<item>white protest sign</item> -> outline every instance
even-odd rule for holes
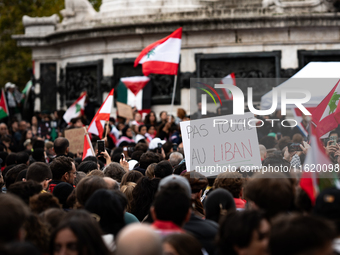
[[[250,169],[261,166],[261,158],[260,154],[256,128],[256,120],[253,113],[246,113],[243,115],[227,115],[188,121],[180,123],[185,155],[186,165],[188,171],[195,170],[207,176],[216,175],[220,173],[236,169],[240,167],[246,167]]]

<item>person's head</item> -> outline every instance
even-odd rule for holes
[[[221,218],[222,218],[228,214],[235,211],[236,210],[236,206],[232,194],[228,191],[222,188],[218,188],[209,193],[209,194],[206,198],[204,205],[206,218],[214,221],[218,223],[219,223]]]
[[[77,171],[84,172],[86,174],[93,170],[99,169],[98,168],[98,164],[96,162],[92,161],[85,161],[81,162],[77,168]]]
[[[60,224],[54,232],[51,237],[50,246],[50,254],[56,255],[67,254],[82,255],[80,254],[94,255],[101,254],[106,255],[110,254],[110,253],[103,240],[101,236],[102,232],[97,222],[91,217],[89,213],[84,213],[80,217],[78,216],[79,212],[70,212],[64,220]]]
[[[8,128],[6,124],[5,123],[1,123],[0,126],[0,136],[8,135]]]
[[[260,144],[264,145],[267,149],[269,149],[274,148],[277,142],[275,138],[275,137],[270,136],[266,136],[264,137],[260,140]]]
[[[182,108],[178,108],[177,113],[177,118],[178,116],[181,120],[185,118],[187,114],[186,115],[186,111]]]
[[[29,205],[29,198],[36,194],[39,194],[42,190],[42,186],[40,183],[30,180],[32,181],[18,182],[17,182],[11,185],[9,189],[8,188],[7,193],[13,194],[19,197],[24,201],[26,205]]]
[[[54,232],[54,231],[58,226],[64,217],[65,217],[66,213],[63,209],[57,208],[51,208],[46,210],[39,215],[43,222],[47,224],[49,229],[50,234]]]
[[[183,154],[182,154],[179,152],[172,152],[169,157],[169,161],[172,167],[174,167],[178,165],[183,159]]]
[[[75,164],[73,162],[71,158],[65,156],[62,156],[55,158],[50,165],[52,172],[54,181],[55,180],[63,181],[72,184],[73,186],[75,176],[76,174]]]
[[[132,182],[137,183],[139,179],[140,179],[144,176],[143,175],[141,172],[134,170],[132,170],[125,174],[124,175],[122,178],[121,185],[125,185],[129,182]]]
[[[58,198],[59,202],[62,206],[64,208],[68,208],[71,206],[67,204],[67,199],[74,189],[72,185],[68,183],[64,182],[61,182],[54,187],[53,191],[53,195]]]
[[[143,169],[147,169],[148,166],[153,163],[158,163],[160,161],[158,155],[153,152],[149,151],[148,150],[145,154],[144,152],[140,158],[140,167]]]
[[[238,198],[242,197],[243,187],[244,183],[244,179],[242,175],[240,173],[236,172],[235,173],[231,172],[223,172],[225,173],[220,173],[215,180],[214,184],[214,188],[222,188],[227,190],[232,194],[234,198]]]
[[[151,135],[154,135],[156,130],[155,126],[153,125],[151,125],[147,127],[147,133]]]
[[[170,221],[177,225],[177,226],[182,227],[185,222],[189,220],[191,212],[191,208],[190,199],[182,185],[173,182],[166,185],[162,187],[158,193],[156,194],[155,199],[151,208],[150,209],[151,215],[154,220]]]
[[[292,185],[290,181],[281,174],[277,173],[273,174],[265,174],[261,175],[255,174],[253,178],[248,181],[245,190],[245,198],[249,203],[251,208],[258,208],[264,210],[268,217],[273,217],[279,213],[286,213],[290,208],[293,202],[294,198],[294,193]]]
[[[199,241],[194,237],[193,236],[186,233],[175,233],[167,236],[163,239],[163,250],[164,254],[168,254],[189,255],[203,255],[202,251],[202,247]]]
[[[78,172],[77,170],[76,175],[74,182],[74,184],[76,187],[81,180],[82,179],[87,176],[86,175],[84,172]]]
[[[76,197],[78,204],[79,202],[80,207],[85,205],[85,204],[89,198],[96,190],[101,189],[107,189],[107,185],[103,178],[96,176],[89,176],[82,179],[77,186],[75,190]]]
[[[116,255],[161,255],[164,253],[162,252],[161,239],[150,226],[134,223],[136,224],[131,224],[123,229],[119,234],[116,243],[117,247],[116,251]]]
[[[58,155],[66,155],[69,151],[69,142],[66,138],[62,137],[58,137],[54,142],[54,150],[57,156]]]
[[[0,194],[0,203],[1,207],[0,214],[0,244],[5,244],[16,240],[20,241],[24,240],[24,234],[23,225],[29,214],[29,209],[22,200],[14,195],[10,194]]]
[[[114,162],[106,166],[103,172],[106,177],[109,177],[115,180],[121,184],[122,178],[126,172],[122,166],[118,163]]]
[[[135,121],[140,122],[142,119],[142,117],[140,113],[136,112],[134,117]]]
[[[57,198],[50,193],[44,192],[46,193],[41,193],[34,195],[31,197],[30,198],[29,204],[30,208],[33,213],[39,214],[44,211],[50,208],[61,208],[58,198]]]
[[[12,168],[6,173],[4,177],[5,183],[7,189],[15,182],[18,176],[21,171],[27,169],[27,165],[21,164],[19,165],[17,165]]]
[[[122,136],[129,137],[127,138],[132,138],[133,136],[132,130],[129,126],[125,126],[122,131]]]
[[[28,168],[26,176],[27,181],[32,180],[38,182],[42,185],[42,186],[45,191],[48,187],[48,185],[52,178],[52,172],[49,165],[45,163],[40,162],[36,162],[32,164],[28,167]]]
[[[140,125],[138,128],[139,134],[143,135],[144,136],[147,132],[147,127],[144,125]]]
[[[161,178],[161,179],[165,177],[173,174],[173,169],[169,161],[165,160],[163,160],[156,165],[154,170],[154,174],[156,178]]]
[[[120,191],[125,195],[128,201],[128,204],[126,209],[129,213],[131,210],[131,204],[133,199],[133,195],[132,193],[136,185],[136,183],[132,182],[128,182],[124,185],[121,185],[120,187]]]
[[[149,165],[146,170],[145,175],[146,176],[151,179],[153,179],[155,174],[154,175],[154,170],[157,164],[158,163],[153,163]]]
[[[267,151],[265,146],[261,144],[260,143],[259,147],[261,159],[264,160],[267,156]]]
[[[22,132],[26,130],[27,126],[27,125],[26,121],[23,120],[19,122],[18,127],[19,131]]]
[[[168,116],[166,111],[161,111],[160,113],[160,117],[161,121],[166,121]]]
[[[151,179],[151,181],[148,177],[144,177],[140,179],[139,180],[135,188],[133,189],[132,194],[133,198],[131,206],[131,213],[135,215],[141,222],[149,212],[149,210],[153,200],[158,188],[159,180],[158,178]],[[140,195],[143,194],[143,196]]]
[[[29,157],[28,153],[24,152],[20,152],[16,154],[16,163],[19,164],[24,164],[28,165],[29,161]]]
[[[82,118],[80,117],[75,118],[71,119],[71,125],[72,123],[73,127],[78,128],[80,128],[84,126],[83,121],[82,123]]]
[[[86,176],[93,176],[102,177],[103,178],[105,176],[103,172],[101,170],[95,169],[97,170],[93,170],[89,172]]]
[[[269,239],[270,226],[263,213],[259,211],[251,210],[239,211],[227,215],[221,224],[218,235],[218,239],[217,244],[220,254],[237,255],[245,254],[256,255],[262,255],[267,254],[267,251]]]
[[[195,171],[186,172],[186,173],[182,175],[188,180],[191,188],[191,198],[194,199],[200,199],[202,192],[204,191],[208,184],[208,179],[203,175]]]
[[[335,229],[333,225],[323,219],[307,215],[296,215],[282,215],[275,219],[273,222],[270,235],[269,249],[270,255],[284,255],[288,254],[293,255],[307,254],[310,255],[333,254],[332,246],[332,242],[336,235]]]
[[[97,214],[100,218],[99,223],[102,230],[105,234],[112,234],[117,237],[118,232],[125,226],[124,215],[124,211],[125,209],[116,193],[115,191],[111,191],[103,189],[101,189],[94,192],[88,200],[85,205],[85,209],[91,213]]]
[[[103,179],[107,185],[107,189],[110,190],[119,190],[119,185],[117,181],[109,177],[103,177]]]

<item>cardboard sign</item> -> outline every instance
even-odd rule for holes
[[[183,122],[180,122],[182,136],[187,170],[190,171],[194,170],[206,176],[210,176],[217,175],[222,172],[233,171],[240,167],[252,168],[261,166],[261,160],[256,128],[250,126],[255,126],[256,121],[252,113],[246,113],[243,115],[227,115]]]
[[[86,132],[86,128],[84,127],[82,128],[78,128],[67,130],[65,130],[65,138],[68,139],[69,143],[69,151],[73,153],[77,153],[77,151],[81,152],[83,151],[84,141],[84,136]]]
[[[116,101],[117,106],[118,116],[119,116],[130,119],[131,121],[133,118],[132,110],[131,106],[128,105],[123,103],[117,102]]]

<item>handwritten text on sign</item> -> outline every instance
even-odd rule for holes
[[[220,169],[235,168],[248,166],[251,167],[260,167],[261,161],[257,136],[256,128],[246,124],[250,119],[254,119],[253,113],[246,113],[243,115],[228,115],[202,119],[189,121],[180,123],[186,161],[186,166],[188,171],[195,170],[208,176],[218,174],[219,172],[209,170],[218,168]],[[220,119],[222,124],[214,125],[217,119]]]

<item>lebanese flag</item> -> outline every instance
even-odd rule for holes
[[[0,102],[0,119],[4,118],[9,116],[9,112],[5,96],[5,93],[3,89],[2,90]]]
[[[236,86],[236,82],[235,75],[236,74],[232,73],[222,79],[221,82],[223,84],[233,85]],[[233,100],[233,96],[230,90],[226,89],[227,88],[222,88],[222,90],[223,94],[227,101],[228,100]]]
[[[138,111],[150,111],[151,107],[151,84],[149,83],[150,79],[145,76],[136,76],[132,77],[121,78],[119,83],[116,89],[116,96],[117,94],[116,100],[122,103],[127,104],[132,107],[136,107]]]
[[[338,103],[340,98],[340,79],[331,91],[316,108],[312,113],[312,121],[316,128],[316,134],[318,138],[324,138],[328,136],[328,132],[332,131],[333,129],[337,128],[340,123],[340,107]]]
[[[297,124],[297,126],[301,132],[305,137],[308,137],[308,127],[305,127],[302,123],[302,121],[303,119],[301,110],[299,108],[295,107],[296,108],[292,108],[293,115],[295,120],[296,120]],[[313,112],[316,108],[317,107],[306,107],[306,108],[309,112]]]
[[[146,77],[151,73],[158,74],[173,75],[177,75],[179,61],[180,57],[181,43],[182,31],[181,27],[168,36],[149,45],[145,48],[142,51],[136,59],[134,63],[135,68],[138,64],[142,64],[143,73]]]
[[[104,128],[105,122],[109,122],[110,114],[112,109],[113,99],[113,95],[114,89],[112,89],[102,105],[92,120],[89,126],[87,131],[98,136],[102,139]]]
[[[93,149],[92,144],[89,138],[88,134],[87,132],[84,136],[84,142],[83,151],[83,155],[82,159],[83,161],[86,157],[91,156],[95,156],[94,150]]]
[[[301,177],[300,182],[300,186],[307,194],[311,200],[313,205],[314,205],[317,196],[319,192],[319,185],[318,187],[319,182],[317,174],[315,169],[323,166],[332,164],[330,160],[326,154],[323,146],[320,139],[317,136],[316,130],[312,125],[311,128],[312,132],[310,136],[311,148],[308,150],[304,164],[304,171]],[[315,165],[314,172],[312,166]]]
[[[67,124],[71,122],[71,119],[76,118],[82,115],[84,115],[84,111],[86,95],[87,94],[86,91],[82,93],[81,93],[80,97],[69,107],[63,116],[63,117]]]

